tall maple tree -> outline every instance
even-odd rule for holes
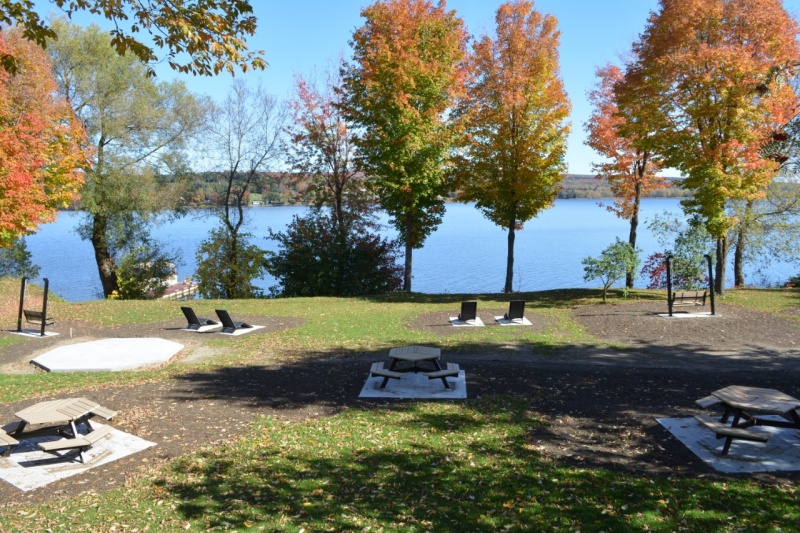
[[[15,54],[19,59],[14,75],[0,68],[0,247],[10,247],[21,236],[37,228],[39,224],[55,220],[56,209],[67,207],[76,196],[83,182],[82,168],[87,165],[90,154],[86,146],[86,137],[80,123],[65,100],[56,96],[57,85],[52,73],[47,55],[33,43],[23,38],[18,30],[0,31],[0,54]]]
[[[724,293],[728,232],[735,221],[725,213],[727,200],[755,200],[761,197],[778,170],[778,162],[762,157],[761,148],[796,114],[798,99],[791,85],[775,74],[797,64],[800,56],[797,40],[798,26],[778,0],[660,0],[660,10],[650,16],[646,30],[633,48],[636,61],[629,66],[617,101],[638,145],[664,155],[665,165],[679,169],[685,176],[681,186],[692,192],[692,197],[682,202],[687,212],[700,215],[717,243],[715,291]]]
[[[634,142],[635,136],[625,137],[619,134],[626,118],[619,114],[616,99],[615,87],[624,80],[623,72],[619,67],[609,64],[596,70],[597,84],[589,93],[588,98],[593,107],[593,112],[585,126],[588,136],[586,144],[606,158],[606,162],[591,165],[598,177],[607,181],[615,197],[615,205],[607,207],[619,217],[629,221],[630,227],[628,242],[635,251],[636,245],[641,199],[652,191],[666,186],[666,181],[656,174],[662,167],[660,156],[646,148],[638,148]],[[633,272],[626,272],[626,286],[632,289],[634,280]]]
[[[457,173],[461,177],[461,199],[474,202],[489,220],[508,230],[508,249],[504,293],[512,292],[515,232],[542,210],[553,206],[565,168],[564,160],[570,104],[560,76],[558,48],[560,35],[556,18],[536,11],[531,1],[516,1],[499,6],[496,17],[496,39],[485,36],[474,44],[470,62],[470,70],[473,76],[467,85],[466,95],[456,110],[463,133],[463,151],[457,162]]]
[[[445,165],[453,140],[446,113],[461,90],[465,73],[463,62],[466,49],[467,34],[461,21],[453,11],[447,11],[444,1],[435,4],[427,0],[389,0],[377,2],[361,11],[366,23],[354,32],[352,40],[353,60],[344,67],[347,115],[360,129],[357,139],[361,166],[369,177],[382,207],[388,212],[405,248],[404,291],[411,292],[413,249],[422,247],[425,239],[441,221],[444,211],[444,198],[449,188],[446,178]]]

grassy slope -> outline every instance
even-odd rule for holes
[[[495,531],[499,530],[616,531],[716,531],[793,529],[800,521],[796,487],[764,485],[736,477],[725,483],[702,479],[648,479],[621,475],[600,469],[574,469],[541,459],[526,435],[542,421],[523,404],[506,398],[487,398],[457,403],[415,402],[407,405],[348,411],[330,418],[288,425],[264,418],[249,435],[227,447],[190,454],[131,482],[126,489],[44,505],[0,508],[0,530],[203,530],[210,528],[302,531],[380,530],[391,531],[432,530]],[[238,315],[294,316],[306,319],[301,327],[264,336],[242,336],[218,365],[240,364],[269,357],[279,360],[370,352],[400,343],[421,342],[467,352],[498,343],[528,343],[544,348],[572,342],[597,343],[569,318],[569,307],[597,303],[598,292],[574,290],[526,294],[531,311],[552,317],[552,327],[536,335],[519,328],[485,328],[454,337],[438,337],[404,327],[416,315],[457,309],[463,295],[402,295],[373,299],[338,299],[324,298],[223,302]],[[54,302],[59,318],[81,319],[94,324],[154,323],[175,319],[175,302]],[[38,393],[77,388],[76,376],[39,374],[0,377],[0,393],[3,402]],[[732,291],[724,302],[774,313],[800,305],[800,289],[760,291]],[[95,385],[118,380],[167,379],[177,370],[168,368],[155,373],[98,374],[90,377]],[[0,281],[0,315],[5,323],[16,322],[15,284]],[[506,300],[498,295],[478,296],[481,309],[506,308]],[[193,304],[200,314],[212,312],[219,302],[198,301]],[[660,293],[637,291],[628,298],[664,298]]]

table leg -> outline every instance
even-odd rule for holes
[[[395,358],[391,358],[390,364],[388,368],[389,371],[392,371],[395,367],[398,361],[399,360]]]
[[[8,432],[9,435],[16,436],[21,435],[27,425],[27,421],[20,421],[19,423],[18,421],[16,428],[15,428]]]

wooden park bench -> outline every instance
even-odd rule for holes
[[[54,453],[58,451],[71,450],[78,450],[78,455],[81,463],[85,463],[83,453],[92,447],[93,445],[112,431],[111,426],[103,426],[83,436],[75,438],[66,438],[55,441],[51,441],[38,443],[38,447],[42,450],[49,453]]]
[[[401,372],[392,371],[385,368],[383,362],[376,362],[372,364],[370,372],[373,377],[377,376],[384,378],[379,388],[384,389],[389,379],[399,379],[403,376]]]
[[[34,324],[41,326],[43,323],[47,326],[54,325],[55,321],[54,317],[50,316],[46,318],[43,318],[44,314],[40,311],[27,310],[23,310],[23,312],[26,322]]]
[[[675,307],[698,306],[705,306],[707,291],[680,291],[672,293],[672,306]]]
[[[696,415],[695,419],[703,425],[714,432],[718,439],[725,438],[726,440],[720,455],[727,454],[734,439],[744,440],[758,442],[767,442],[770,436],[769,433],[758,431],[748,428],[731,427],[706,415]]]
[[[0,428],[0,446],[5,446],[5,450],[2,456],[6,457],[11,454],[12,449],[20,442]]]
[[[441,379],[445,387],[449,389],[451,387],[445,378],[459,375],[460,371],[459,365],[455,363],[447,362],[447,368],[435,371],[424,373],[430,379]]]

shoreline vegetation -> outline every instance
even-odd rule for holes
[[[246,195],[245,205],[249,207],[261,207],[311,204],[313,199],[306,194],[311,182],[309,178],[298,178],[297,175],[286,173],[266,173],[261,177],[262,185]],[[580,199],[613,200],[614,196],[607,181],[590,174],[565,174],[557,199]],[[205,208],[221,206],[222,195],[213,191],[214,180],[204,174],[196,174],[189,178],[187,189],[189,194],[185,208]],[[687,193],[679,185],[680,178],[668,177],[669,185],[646,196],[652,198],[685,198]],[[452,191],[446,201],[455,202],[458,193]],[[80,210],[80,203],[74,203],[68,210]]]

